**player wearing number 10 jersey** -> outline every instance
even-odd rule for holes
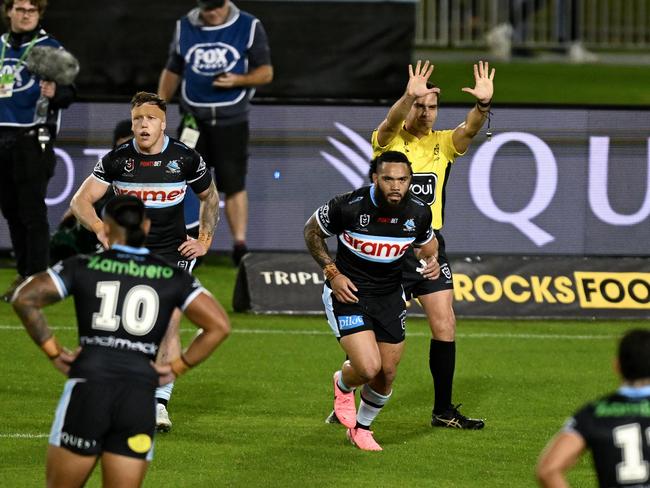
[[[153,454],[153,439],[155,427],[155,390],[158,385],[168,383],[209,356],[229,332],[228,318],[222,308],[194,277],[141,248],[150,225],[143,202],[136,197],[121,195],[111,199],[104,211],[104,231],[110,245],[107,251],[93,255],[72,257],[31,278],[15,292],[13,305],[32,338],[50,358],[54,366],[69,377],[57,409],[49,440],[47,486],[83,486],[97,461],[101,456],[104,486],[136,487],[140,485]],[[74,354],[62,349],[52,334],[40,309],[69,296],[74,296],[80,347]],[[185,351],[168,363],[154,366],[157,351],[176,307],[182,310],[192,322],[203,330]]]
[[[564,474],[587,448],[591,451],[599,485],[603,488],[623,487],[650,488],[650,330],[639,329],[627,332],[620,343],[616,367],[623,379],[623,384],[616,392],[588,404],[568,420],[564,428],[550,443],[541,457],[537,469],[537,476],[542,487],[567,487]]]

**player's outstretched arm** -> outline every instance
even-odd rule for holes
[[[570,487],[564,475],[577,461],[586,448],[585,440],[575,432],[561,432],[552,439],[542,453],[538,462],[535,472],[539,485],[545,488],[561,488]]]
[[[101,182],[92,176],[89,176],[82,184],[73,197],[70,204],[70,208],[77,219],[85,228],[94,232],[102,245],[107,249],[109,245],[104,229],[104,225],[102,221],[98,216],[93,205],[96,202],[105,195],[108,185],[109,184]]]
[[[474,74],[475,84],[474,88],[465,87],[461,90],[472,95],[477,99],[476,104],[468,114],[464,122],[457,127],[453,134],[453,142],[456,149],[459,153],[464,153],[470,145],[473,138],[477,135],[488,116],[494,92],[494,84],[495,68],[490,71],[488,62],[479,61],[478,64],[474,64]]]
[[[394,137],[398,134],[407,115],[416,99],[431,93],[440,93],[439,88],[428,88],[427,83],[434,69],[434,65],[426,60],[423,65],[421,60],[418,60],[415,67],[409,64],[409,80],[406,87],[404,95],[399,99],[395,103],[390,109],[386,118],[378,127],[377,140],[378,144],[383,147],[390,143]]]
[[[45,271],[30,278],[16,290],[12,299],[13,308],[25,327],[32,340],[38,345],[51,360],[55,368],[67,375],[71,364],[79,352],[71,353],[62,348],[54,336],[41,309],[50,304],[60,301],[61,297],[52,279]]]
[[[178,249],[183,256],[188,259],[193,259],[205,255],[209,251],[217,224],[219,220],[219,196],[214,182],[211,182],[209,188],[196,195],[200,199],[199,220],[199,231],[198,240],[188,238]]]
[[[160,384],[167,384],[191,368],[206,360],[212,353],[228,336],[231,330],[229,319],[224,309],[214,297],[205,291],[197,295],[184,311],[185,316],[202,331],[193,340],[187,349],[179,357],[167,364],[153,365],[160,377]]]

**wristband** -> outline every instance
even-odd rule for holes
[[[183,354],[181,356],[172,361],[170,364],[172,371],[177,378],[188,371],[193,366],[188,363]]]
[[[479,100],[476,101],[477,105],[483,108],[489,107],[491,105],[492,101],[492,99],[491,99],[487,101],[489,102],[483,103]]]
[[[51,361],[60,356],[61,352],[61,348],[54,336],[53,336],[44,341],[40,346],[41,348]]]
[[[326,278],[330,281],[335,277],[342,273],[340,273],[340,272],[334,263],[331,263],[326,265],[323,269],[324,274]]]
[[[91,226],[92,231],[96,233],[94,234],[97,234],[102,231],[103,231],[104,227],[103,221],[99,220],[96,220]]]

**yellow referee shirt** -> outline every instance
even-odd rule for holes
[[[373,131],[372,138],[373,158],[386,151],[398,151],[404,153],[411,162],[414,175],[410,188],[413,193],[430,206],[432,214],[432,227],[437,230],[442,229],[444,216],[445,188],[451,168],[456,156],[465,154],[458,152],[454,146],[452,136],[453,130],[432,131],[426,136],[420,139],[406,131],[402,125],[400,132],[384,148],[377,143],[377,130]]]

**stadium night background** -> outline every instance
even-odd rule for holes
[[[577,407],[617,386],[610,366],[619,336],[630,327],[647,327],[650,305],[650,224],[650,93],[650,0],[628,2],[581,0],[583,45],[598,55],[598,62],[579,63],[567,57],[553,27],[558,0],[545,1],[532,20],[525,46],[532,55],[499,61],[489,50],[485,35],[502,20],[501,2],[432,0],[375,2],[242,0],[236,5],[259,16],[269,33],[276,81],[258,92],[252,111],[248,188],[251,201],[249,239],[253,259],[245,281],[224,252],[232,245],[225,221],[219,224],[211,253],[195,274],[228,309],[234,334],[210,360],[178,381],[174,399],[174,430],[156,438],[155,456],[144,487],[284,486],[372,486],[499,487],[534,486],[534,465],[543,446]],[[442,91],[438,128],[452,128],[461,122],[474,100],[459,90],[471,82],[471,63],[486,57],[497,70],[490,141],[481,132],[465,155],[454,163],[446,197],[445,230],[448,251],[455,261],[458,359],[454,387],[465,407],[486,418],[486,428],[478,433],[430,428],[431,380],[424,364],[431,332],[422,317],[408,318],[406,347],[390,407],[376,420],[384,452],[377,456],[351,448],[341,427],[323,423],[331,408],[331,371],[343,359],[323,315],[304,315],[318,311],[322,276],[318,267],[304,265],[303,224],[316,208],[334,195],[366,183],[370,135],[404,87],[408,62],[429,58],[436,66],[433,77]],[[193,0],[163,6],[154,0],[116,1],[99,8],[80,0],[51,0],[44,23],[80,60],[79,100],[63,113],[57,148],[57,169],[48,191],[49,218],[53,231],[74,192],[109,146],[114,123],[129,116],[129,98],[139,89],[155,91],[175,19],[194,5]],[[8,305],[0,306],[0,460],[0,485],[15,487],[42,486],[48,432],[63,380],[31,342]],[[72,303],[64,302],[45,311],[62,344],[74,348],[76,328]],[[0,218],[1,280],[9,284],[14,274],[5,221]],[[591,460],[585,457],[568,476],[572,486],[595,486]],[[179,120],[175,103],[169,110],[169,133],[174,136]],[[180,336],[186,344],[194,332],[184,322]],[[248,297],[233,304],[236,287],[249,293]],[[87,486],[101,486],[100,473],[94,473]],[[253,306],[255,313],[238,312],[244,303]]]

